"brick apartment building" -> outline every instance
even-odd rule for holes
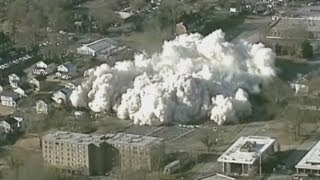
[[[103,140],[109,137],[107,136],[94,136],[76,133],[72,133],[60,131],[56,132],[57,133],[48,134],[42,137],[41,141],[43,160],[48,164],[56,167],[64,172],[75,174],[92,175],[102,175],[109,171],[114,164],[116,156],[117,150]]]
[[[106,141],[111,144],[119,150],[120,157],[120,161],[121,169],[124,170],[134,169],[135,170],[141,169],[148,170],[156,169],[161,163],[164,156],[164,149],[163,138],[159,138],[147,136],[134,135],[132,134],[119,133],[114,135],[114,137]]]
[[[161,163],[161,158],[164,152],[163,139],[159,138],[120,133],[116,134],[98,135],[92,135],[59,131],[54,133],[48,134],[41,138],[42,153],[44,161],[48,164],[62,170],[64,172],[75,174],[92,175],[104,175],[116,165],[120,165],[122,170],[135,169],[135,170],[140,169],[151,170]]]

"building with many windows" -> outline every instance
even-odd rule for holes
[[[121,169],[141,169],[150,170],[161,163],[164,151],[163,140],[162,138],[151,137],[120,133],[116,134],[98,135],[92,135],[59,131],[54,133],[48,134],[42,137],[41,142],[43,159],[47,164],[62,170],[62,171],[74,174],[93,175],[104,175],[116,165],[120,165]]]
[[[85,134],[73,133],[58,131],[58,132],[46,135],[42,137],[41,142],[43,159],[47,164],[55,167],[62,170],[63,172],[67,172],[72,174],[95,175],[103,175],[107,172],[113,167],[115,160],[117,151],[110,145],[104,141],[109,136],[94,136]]]
[[[112,136],[114,137],[106,141],[111,144],[119,150],[121,170],[133,169],[137,170],[140,169],[149,170],[156,169],[162,163],[162,159],[164,154],[164,149],[163,138],[152,137],[148,136],[135,135],[131,134],[119,133]]]

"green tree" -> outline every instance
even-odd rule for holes
[[[313,56],[313,48],[308,40],[306,40],[301,44],[302,56],[304,58],[309,58]]]
[[[130,6],[131,10],[135,11],[138,10],[139,10],[145,6],[146,2],[145,0],[130,0]]]
[[[99,27],[102,31],[105,31],[108,26],[116,20],[117,20],[117,16],[114,12],[113,10],[115,6],[116,2],[116,0],[95,0],[97,1],[92,1],[87,5],[89,9],[89,13],[94,17]]]
[[[210,135],[209,131],[208,133],[204,134],[200,139],[200,140],[203,144],[204,145],[206,146],[208,152],[210,151],[212,147],[216,144],[216,140],[215,136]]]

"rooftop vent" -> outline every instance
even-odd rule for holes
[[[256,142],[247,141],[240,149],[241,152],[254,152],[254,147],[256,146]]]

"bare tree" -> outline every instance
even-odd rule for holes
[[[215,144],[214,143],[209,135],[210,134],[207,134],[201,138],[201,142],[206,146],[208,152],[209,150],[210,152],[211,147]]]

